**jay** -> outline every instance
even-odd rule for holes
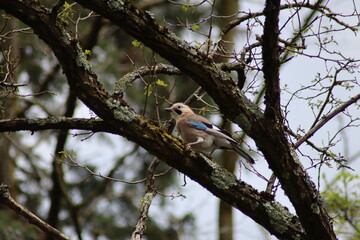
[[[179,133],[183,139],[186,143],[187,150],[191,147],[197,150],[209,153],[209,157],[216,149],[223,149],[232,150],[245,159],[248,163],[252,164],[256,163],[255,162],[252,157],[245,152],[238,146],[238,142],[232,138],[230,134],[224,130],[219,129],[218,127],[214,125],[208,120],[202,116],[195,114],[190,107],[182,103],[175,103],[169,108],[164,109],[171,113],[176,121],[176,128]]]

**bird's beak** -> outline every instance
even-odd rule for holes
[[[170,112],[172,112],[172,108],[165,108],[165,111]]]

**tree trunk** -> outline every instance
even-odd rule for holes
[[[14,163],[10,154],[11,142],[10,138],[16,138],[16,134],[1,133],[0,136],[0,184],[5,184],[10,186],[10,192],[13,198],[16,199],[17,193],[17,189],[15,180],[14,175]],[[17,37],[14,37],[15,34],[9,34],[6,40],[2,44],[2,51],[6,52],[7,50],[8,54],[6,54],[9,58],[10,71],[6,81],[9,84],[17,82],[18,70],[15,66],[19,60],[19,42]],[[8,97],[1,99],[0,104],[1,104],[0,109],[4,109],[4,113],[1,113],[0,118],[6,118],[10,119],[16,117],[17,101],[13,98]],[[12,30],[17,29],[18,24],[18,20],[12,16],[8,15],[9,19],[7,19],[3,32],[8,32]],[[5,91],[9,90],[17,90],[10,87],[9,89],[5,89]],[[9,95],[5,92],[1,93],[7,96]],[[7,64],[4,61],[3,64]]]

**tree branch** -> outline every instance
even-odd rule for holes
[[[346,108],[354,103],[356,103],[360,98],[360,94],[358,94],[342,104],[335,109],[330,113],[322,117],[322,119],[313,127],[303,136],[294,144],[294,148],[297,148],[304,142],[314,135],[316,131],[317,131],[329,121],[338,114],[344,111]]]
[[[263,63],[263,70],[265,82],[265,102],[266,106],[265,113],[265,117],[273,122],[282,124],[282,120],[280,102],[280,94],[279,71],[280,66],[279,55],[279,48],[278,44],[279,28],[278,30],[280,0],[267,0],[266,3],[264,12],[265,16],[264,32],[262,41]]]
[[[99,119],[87,119],[77,118],[55,117],[51,117],[47,118],[23,119],[4,119],[0,120],[0,132],[12,132],[26,130],[34,132],[36,131],[43,130],[55,129],[64,130],[74,129],[83,130],[88,130],[94,132],[110,132],[115,133],[111,129],[103,120]]]
[[[142,198],[140,212],[140,217],[135,227],[135,229],[132,235],[132,240],[140,240],[145,233],[146,229],[146,226],[148,218],[148,214],[152,201],[156,194],[156,190],[154,185],[155,179],[155,171],[157,167],[160,162],[160,160],[155,157],[149,167],[147,171],[146,188],[144,197]]]
[[[9,187],[5,185],[1,185],[0,188],[0,202],[5,205],[16,213],[21,216],[25,219],[30,223],[36,226],[47,234],[55,239],[62,240],[69,240],[69,238],[67,237],[62,233],[45,222],[38,217],[27,209],[15,201],[10,195],[9,191]]]
[[[115,82],[115,94],[119,94],[123,93],[126,89],[126,88],[130,86],[132,82],[139,78],[152,74],[161,74],[176,75],[180,75],[181,71],[175,67],[171,65],[163,64],[160,63],[150,67],[146,66],[141,67],[133,71],[126,74]]]

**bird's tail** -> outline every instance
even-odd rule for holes
[[[231,144],[236,152],[236,153],[242,157],[250,164],[254,164],[255,162],[253,158],[239,147],[237,144],[233,143],[231,143]]]

